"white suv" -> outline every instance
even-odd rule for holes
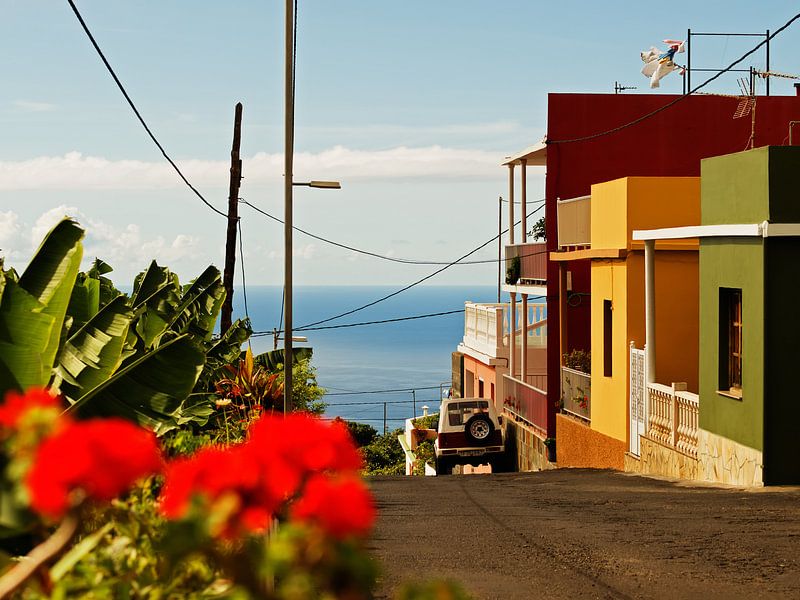
[[[492,402],[481,398],[454,399],[443,400],[441,404],[437,438],[435,442],[436,464],[437,475],[450,474],[455,465],[471,464],[476,465],[490,463],[494,471],[502,470],[505,465],[505,457],[503,436],[500,419],[497,415]]]

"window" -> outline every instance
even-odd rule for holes
[[[484,383],[483,379],[479,379],[478,386],[478,397],[483,398],[484,396]]]
[[[463,402],[451,403],[448,408],[448,424],[451,426],[458,426],[462,425],[475,414],[482,412],[488,412],[488,401],[467,401]]]
[[[730,393],[737,396],[741,396],[742,384],[742,290],[731,288],[719,288],[719,390]]]
[[[495,385],[494,383],[490,383],[490,396],[491,400],[495,400]]]
[[[612,377],[612,369],[613,359],[612,350],[613,346],[612,339],[613,318],[612,311],[612,300],[603,300],[603,354],[604,376],[608,377]]]

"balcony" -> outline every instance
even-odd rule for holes
[[[503,381],[505,391],[504,400],[504,409],[515,417],[528,423],[540,431],[543,435],[547,436],[547,397],[546,392],[536,387],[529,385],[504,374]]]
[[[566,367],[561,367],[561,393],[562,411],[586,421],[588,423],[591,419],[591,375]]]
[[[508,304],[480,304],[465,302],[463,345],[493,358],[508,358],[508,341],[505,333],[508,329]]]
[[[535,242],[510,245],[505,246],[506,283],[510,285],[546,285],[547,277],[547,254],[545,242]]]
[[[558,200],[557,205],[558,245],[560,250],[579,247],[589,247],[591,239],[591,226],[590,195],[572,199]]]

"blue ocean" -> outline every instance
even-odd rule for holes
[[[388,429],[402,426],[403,420],[412,416],[416,398],[417,414],[421,414],[423,404],[438,410],[440,386],[449,387],[451,376],[451,355],[463,337],[464,323],[463,313],[391,323],[302,332],[296,334],[308,337],[308,343],[295,345],[312,347],[318,383],[329,392],[324,399],[328,404],[327,415],[367,423],[382,431],[385,401]],[[385,301],[324,325],[339,325],[396,318],[462,309],[465,301],[492,302],[497,301],[497,288],[492,286],[417,286]],[[397,287],[369,286],[308,286],[294,288],[294,328],[300,327],[356,308],[396,291]],[[279,327],[282,288],[278,286],[247,287],[247,309],[255,331],[269,331]],[[253,338],[253,352],[258,353],[273,349],[273,336]],[[234,297],[234,317],[244,315],[244,298],[241,289],[236,289]],[[417,391],[387,392],[383,390],[413,389]]]

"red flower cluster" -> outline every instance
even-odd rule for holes
[[[32,509],[53,519],[63,516],[73,503],[76,492],[94,500],[110,501],[128,489],[138,479],[160,471],[162,463],[159,447],[153,433],[125,420],[114,418],[72,422],[64,419],[61,427],[52,435],[44,440],[36,452],[33,466],[26,478]]]
[[[344,538],[352,535],[363,536],[369,532],[375,517],[375,509],[372,497],[360,479],[353,477],[331,477],[323,475],[315,475],[306,483],[303,494],[293,506],[291,512],[292,518],[316,523],[335,538]]]
[[[58,397],[51,395],[48,390],[41,388],[31,388],[24,395],[14,391],[7,392],[4,403],[0,407],[0,427],[13,430],[18,428],[24,416],[30,411],[34,409],[51,409],[59,410],[61,406],[61,401]]]
[[[189,516],[193,503],[198,501],[204,510],[217,512],[211,518],[210,523],[219,523],[211,533],[226,538],[264,530],[275,516],[283,512],[290,501],[297,499],[296,510],[291,513],[296,518],[317,523],[334,537],[361,535],[370,529],[375,513],[370,494],[356,475],[363,462],[345,426],[337,423],[330,424],[304,413],[294,413],[286,417],[265,415],[253,424],[246,443],[224,449],[212,448],[202,450],[192,457],[174,462],[167,469],[161,509],[167,518],[178,519]],[[333,515],[337,511],[348,515]]]

